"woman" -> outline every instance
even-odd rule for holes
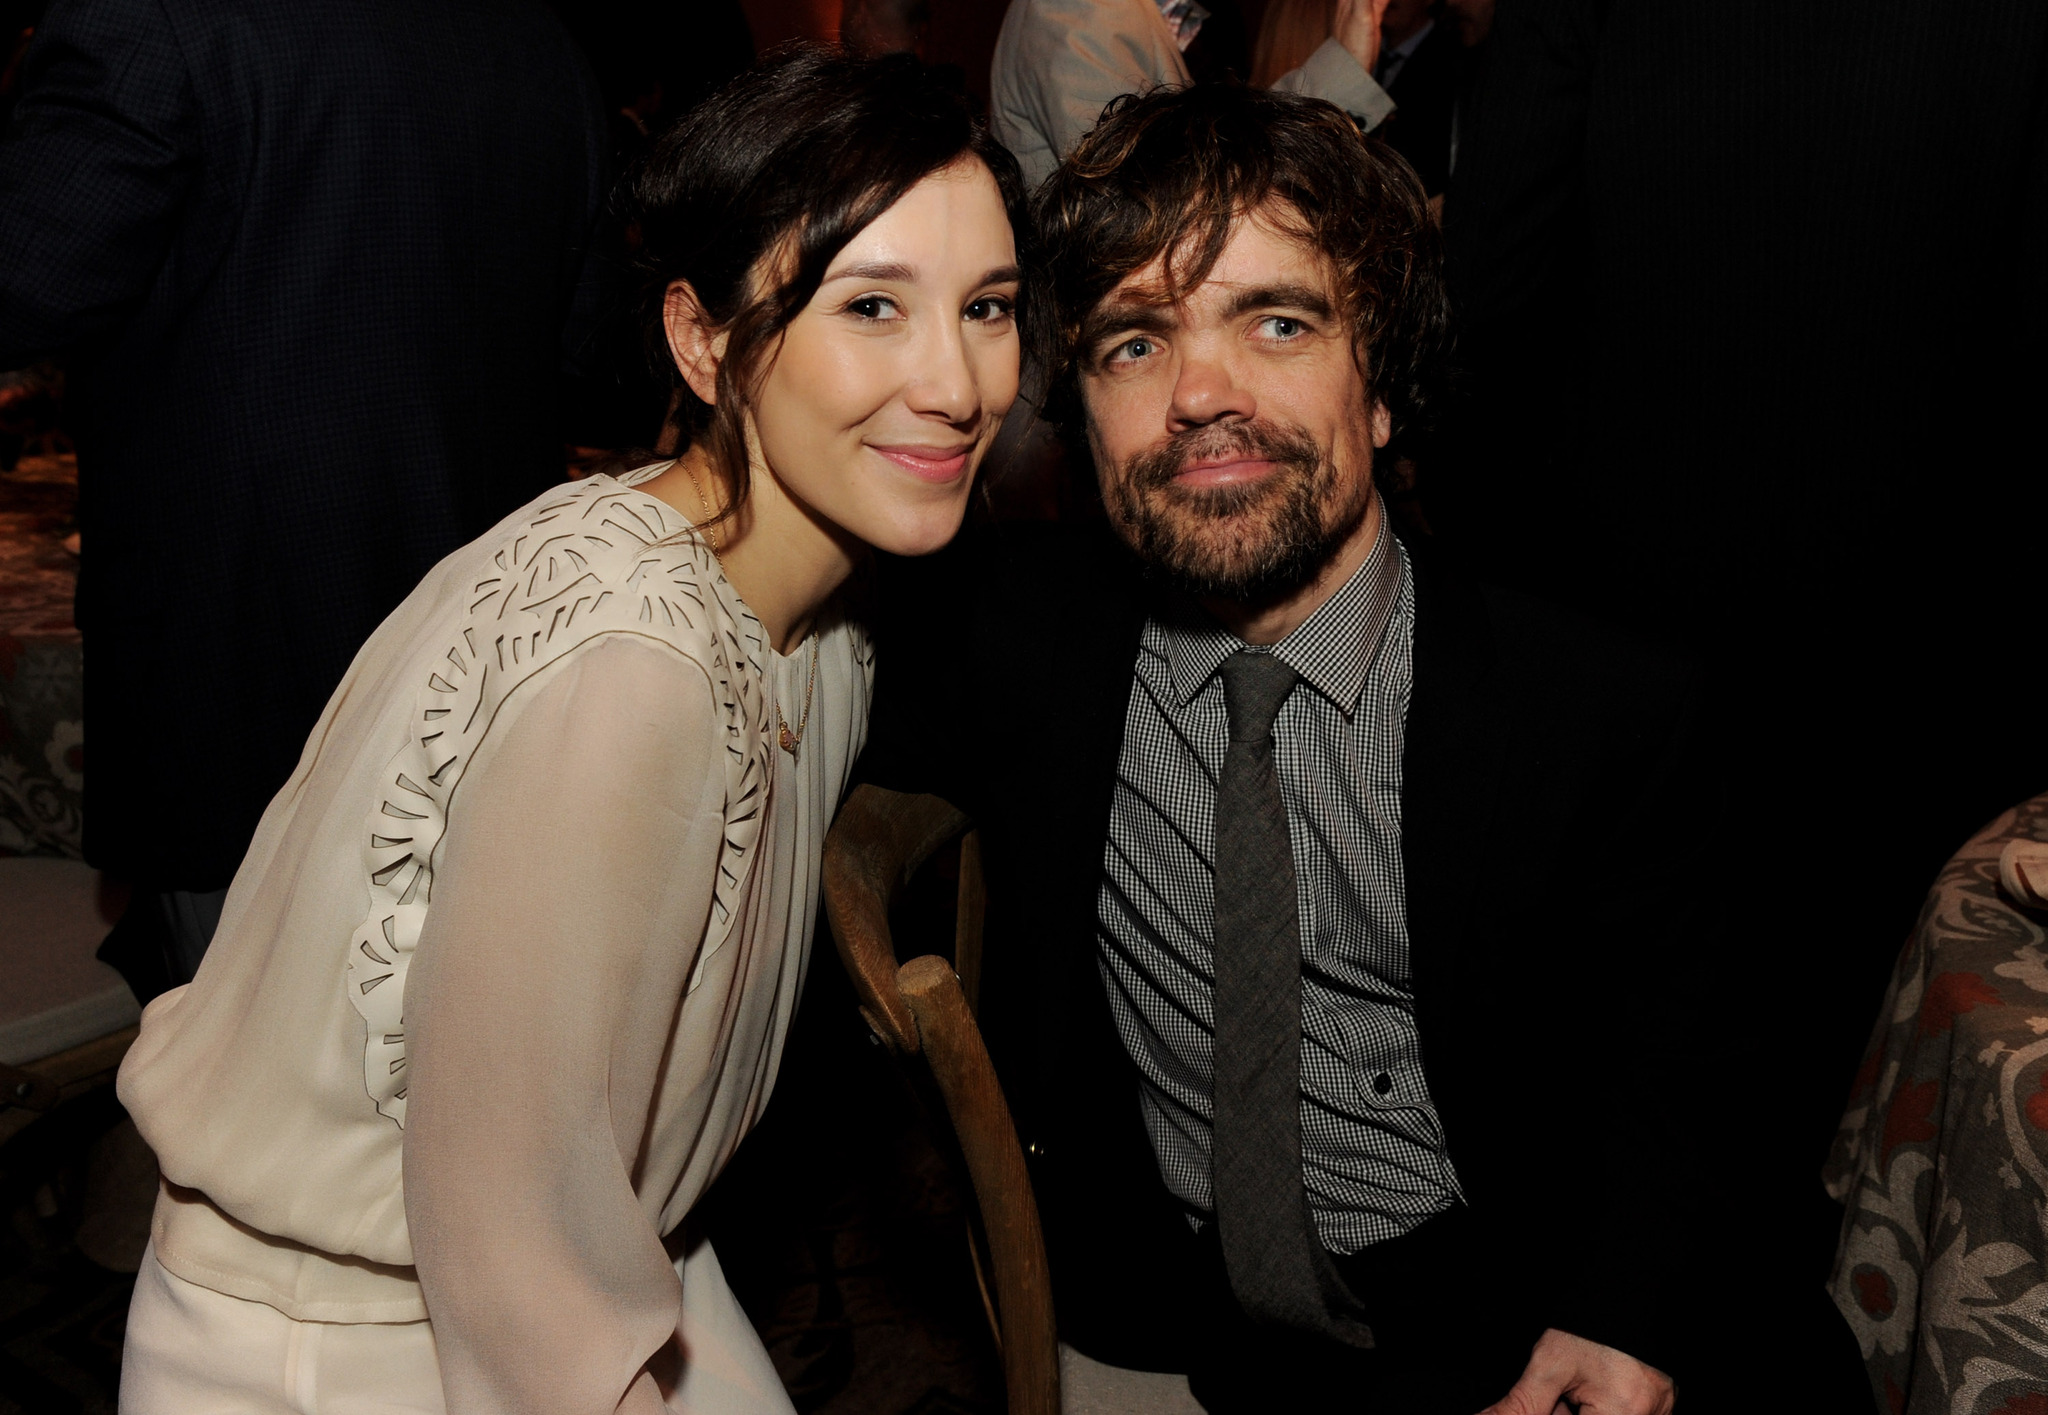
[[[119,1088],[166,1178],[130,1318],[121,1404],[136,1415],[183,1411],[787,1411],[791,1408],[707,1245],[686,1243],[678,1228],[766,1102],[807,958],[823,836],[864,733],[871,657],[839,595],[870,548],[924,554],[955,534],[975,468],[1016,393],[1019,183],[1012,160],[913,63],[803,50],[747,73],[660,141],[633,186],[651,309],[680,379],[675,462],[558,488],[439,565],[361,650],[255,838],[197,980],[151,1005]]]

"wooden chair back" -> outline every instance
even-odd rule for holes
[[[856,991],[863,1016],[881,1044],[899,1056],[923,1055],[941,1094],[967,1167],[987,1238],[994,1294],[992,1322],[1002,1356],[1010,1415],[1058,1415],[1060,1408],[1058,1348],[1047,1263],[1036,1203],[1012,1118],[975,1020],[981,972],[982,923],[985,909],[978,836],[965,815],[939,797],[897,793],[862,784],[851,794],[827,836],[823,874],[827,916],[840,955]],[[917,868],[954,837],[962,837],[954,963],[931,954],[898,964],[889,921],[890,906]]]

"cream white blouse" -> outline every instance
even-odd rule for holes
[[[864,632],[835,614],[789,657],[777,655],[699,537],[673,509],[631,485],[657,468],[622,479],[600,476],[549,492],[437,566],[362,648],[315,728],[296,772],[265,813],[197,979],[151,1003],[118,1087],[167,1180],[153,1231],[158,1261],[184,1279],[315,1322],[433,1322],[449,1410],[561,1414],[647,1407],[693,1366],[758,1382],[767,1362],[707,1254],[679,1262],[663,1247],[766,1104],[808,958],[824,835],[865,734],[873,661]],[[777,748],[777,709],[795,727],[814,670],[809,718],[797,758]],[[788,1408],[778,1387],[760,1408]]]

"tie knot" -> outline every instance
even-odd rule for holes
[[[1269,737],[1276,714],[1299,679],[1297,672],[1270,653],[1241,650],[1224,661],[1220,670],[1224,683],[1231,742],[1263,742]]]

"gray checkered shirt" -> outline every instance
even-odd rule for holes
[[[1402,744],[1412,684],[1413,582],[1399,541],[1384,528],[1366,562],[1344,587],[1272,650],[1303,678],[1274,722],[1274,757],[1296,869],[1302,957],[1301,1135],[1305,1186],[1320,1239],[1333,1252],[1350,1253],[1410,1230],[1461,1197],[1421,1065],[1414,1013],[1400,841]],[[1214,812],[1229,731],[1219,665],[1246,644],[1222,629],[1152,620],[1145,626],[1129,700],[1097,908],[1099,963],[1121,1038],[1141,1072],[1143,1116],[1166,1184],[1196,1216],[1212,1213]]]

